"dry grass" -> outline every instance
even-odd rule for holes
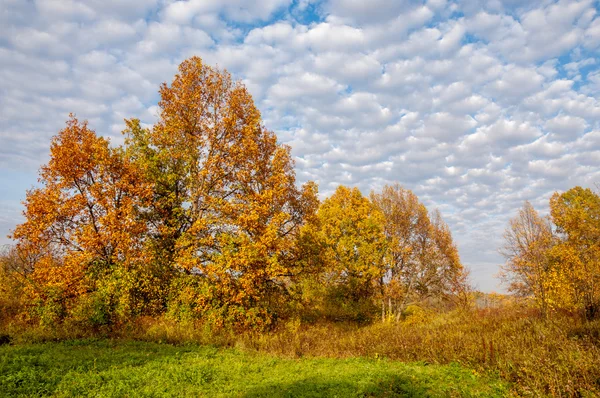
[[[540,320],[525,313],[502,311],[440,315],[427,323],[382,323],[364,327],[322,325],[303,327],[293,324],[275,333],[243,338],[241,343],[252,349],[290,356],[312,356],[345,357],[355,356],[382,357],[404,361],[423,361],[436,364],[459,363],[483,372],[494,373],[513,383],[515,391],[519,396],[595,396],[600,393],[600,323],[585,324],[573,318],[562,317],[547,321]]]

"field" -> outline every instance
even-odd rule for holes
[[[73,340],[69,341],[0,347],[0,395],[7,396],[198,396],[291,397],[355,397],[382,396],[447,397],[462,396],[485,397],[504,396],[508,390],[506,383],[484,376],[455,364],[445,365],[428,365],[424,363],[404,363],[380,359],[352,358],[348,359],[314,358],[289,359],[230,348],[217,348],[191,344],[179,345],[111,340]]]
[[[402,321],[361,325],[346,323],[327,323],[305,324],[295,321],[287,322],[271,332],[238,334],[230,331],[212,333],[197,323],[181,323],[163,319],[145,318],[121,329],[93,332],[70,327],[47,329],[8,325],[0,332],[12,337],[12,345],[0,345],[0,396],[174,396],[406,396],[423,397],[516,396],[595,397],[600,395],[600,322],[584,322],[576,318],[560,316],[545,321],[517,308],[507,307],[503,309],[463,313],[423,314]]]

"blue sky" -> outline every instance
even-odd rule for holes
[[[474,285],[483,290],[501,290],[494,276],[503,260],[497,252],[508,220],[527,199],[545,214],[550,194],[578,185],[593,187],[600,182],[600,22],[598,1],[509,1],[261,0],[250,2],[239,0],[0,0],[0,243],[10,242],[5,236],[21,219],[21,203],[27,189],[36,184],[38,168],[47,161],[50,138],[60,130],[71,111],[116,144],[122,143],[123,118],[137,117],[149,125],[155,121],[158,84],[171,80],[180,61],[195,54],[210,64],[225,68],[249,87],[268,127],[293,148],[299,181],[316,180],[323,196],[332,192],[338,184],[357,186],[365,193],[396,181],[415,192],[431,208],[439,208],[451,228],[464,263],[471,269]]]

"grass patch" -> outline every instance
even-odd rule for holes
[[[588,322],[567,314],[555,314],[548,320],[541,319],[526,308],[508,307],[492,310],[432,314],[427,318],[361,325],[345,322],[334,323],[330,322],[303,323],[299,320],[282,321],[275,330],[262,333],[235,333],[229,330],[212,331],[199,322],[177,322],[164,317],[135,319],[131,323],[100,333],[70,327],[66,322],[51,329],[16,323],[0,326],[0,337],[3,333],[15,347],[0,346],[0,356],[13,350],[37,347],[40,343],[62,341],[70,347],[91,342],[92,358],[97,357],[95,368],[100,367],[108,354],[117,364],[148,359],[136,352],[118,359],[119,351],[132,344],[155,343],[159,347],[176,347],[175,351],[188,358],[185,350],[209,346],[222,348],[219,355],[234,352],[259,362],[266,358],[281,358],[282,363],[300,363],[303,368],[288,370],[291,374],[274,381],[270,372],[253,390],[252,394],[295,396],[300,391],[312,391],[314,396],[330,395],[347,396],[350,389],[357,396],[404,396],[476,396],[482,389],[457,381],[474,375],[479,380],[502,380],[512,396],[600,397],[600,321]],[[214,386],[191,389],[199,395],[223,395],[244,396],[252,393],[248,389],[227,391],[216,387],[221,379],[228,378],[237,384],[236,376],[227,375],[228,369],[211,368],[219,376],[207,383]],[[346,361],[359,361],[351,365],[360,368],[365,362],[377,364],[377,378],[362,370],[354,376],[341,378],[327,369],[341,366]],[[84,348],[77,349],[77,359],[70,361],[71,351],[63,357],[52,347],[48,363],[63,363],[86,368],[90,362],[77,363],[86,352]],[[163,348],[153,355],[148,348],[139,349],[151,358],[166,354]],[[113,350],[98,356],[98,344],[111,346]],[[254,376],[244,376],[243,387],[250,388]],[[50,388],[45,394],[79,395],[75,392],[59,393]],[[155,395],[160,393],[144,393],[144,385],[131,394]],[[308,372],[303,366],[327,368]],[[171,392],[181,387],[172,387],[169,380],[166,389]],[[9,374],[6,368],[0,368],[0,377]],[[127,389],[105,395],[123,395]],[[493,388],[482,395],[496,394]],[[44,355],[40,353],[34,361],[41,361]],[[28,372],[28,365],[17,372]],[[7,388],[0,384],[0,395]],[[340,382],[347,379],[348,389]],[[132,383],[123,377],[120,383]],[[283,369],[274,374],[286,374]]]
[[[456,364],[442,365],[430,365],[423,363],[404,363],[383,359],[349,358],[345,359],[323,358],[281,358],[259,353],[227,348],[219,348],[194,345],[177,345],[111,340],[76,340],[0,347],[0,396],[129,396],[165,396],[304,397],[402,397],[501,397],[507,394],[507,383],[477,373]]]

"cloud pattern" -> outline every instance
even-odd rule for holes
[[[600,19],[597,1],[441,0],[416,1],[358,0],[262,0],[251,3],[239,0],[0,0],[0,234],[5,235],[18,223],[25,190],[36,183],[36,170],[47,161],[50,138],[63,126],[69,112],[73,112],[115,143],[122,143],[123,118],[137,117],[149,125],[156,119],[159,83],[172,78],[179,62],[193,54],[227,69],[249,87],[268,127],[293,148],[299,181],[316,180],[325,196],[339,184],[357,186],[365,193],[396,181],[414,191],[430,207],[438,207],[450,225],[464,262],[471,268],[473,282],[482,290],[499,289],[494,274],[502,260],[497,251],[508,219],[526,199],[543,211],[552,192],[578,185],[591,187],[600,182]]]

